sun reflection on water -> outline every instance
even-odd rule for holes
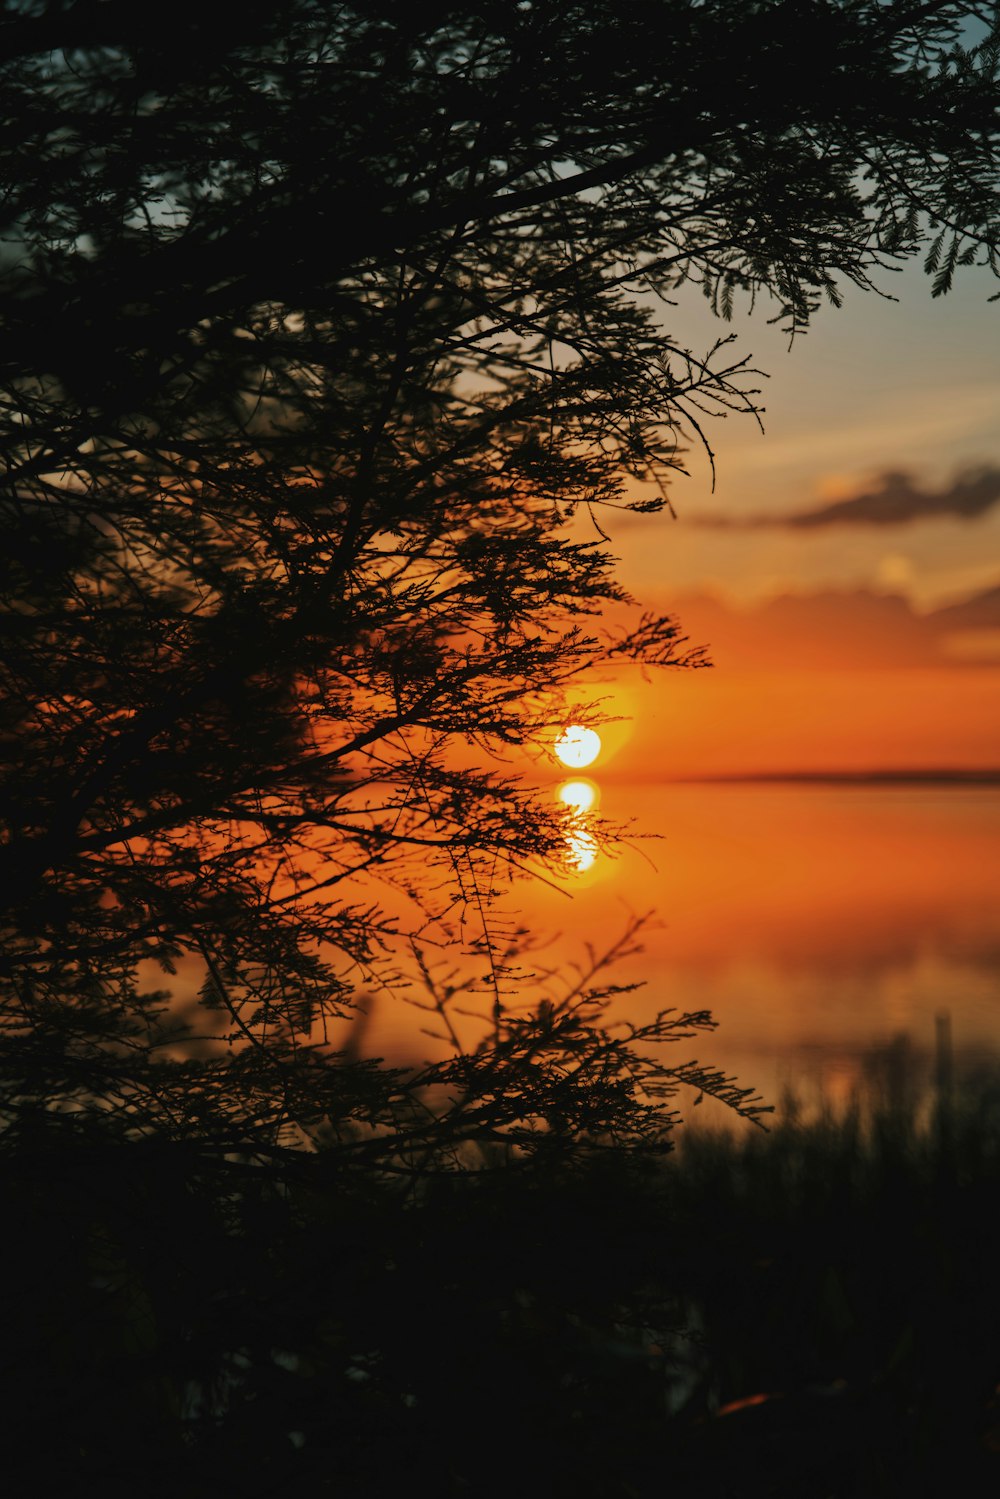
[[[593,835],[584,829],[569,833],[567,837],[567,856],[570,866],[577,872],[584,872],[592,867],[596,860],[598,852],[597,842]]]
[[[558,799],[569,808],[581,815],[593,809],[597,800],[597,789],[593,782],[583,779],[574,779],[563,782],[559,787],[557,793]]]
[[[596,808],[599,795],[598,788],[592,781],[585,779],[572,779],[561,783],[556,792],[557,800],[563,804],[570,816],[566,836],[567,862],[574,871],[582,873],[590,869],[598,857],[598,843],[589,825],[588,814]]]

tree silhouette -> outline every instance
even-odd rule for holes
[[[755,373],[726,335],[696,352],[670,336],[670,296],[692,282],[724,320],[739,299],[765,297],[792,334],[827,300],[922,248],[938,294],[962,264],[998,263],[996,43],[962,46],[970,19],[988,23],[993,7],[898,0],[708,0],[333,4],[331,0],[252,0],[223,32],[209,8],[179,0],[165,17],[117,0],[12,0],[3,20],[3,231],[0,252],[4,745],[2,1136],[10,1193],[33,1226],[13,1281],[79,1298],[111,1284],[125,1339],[185,1317],[188,1297],[223,1327],[215,1300],[190,1278],[163,1292],[191,1223],[224,1263],[237,1219],[247,1248],[295,1183],[334,1235],[348,1235],[352,1276],[378,1241],[396,1182],[410,1203],[502,1163],[523,1182],[613,1158],[619,1182],[669,1144],[677,1088],[690,1083],[755,1118],[758,1101],[712,1069],[671,1065],[662,1044],[695,1038],[710,1018],[666,1011],[644,1028],[612,1023],[605,960],[580,974],[521,979],[493,903],[511,879],[560,864],[567,825],[503,758],[545,751],[586,674],[626,659],[666,667],[699,663],[674,620],[647,616],[627,635],[602,627],[602,607],[623,597],[605,532],[615,511],[658,511],[690,440],[709,446],[713,416],[756,412]],[[427,1065],[392,1069],[359,1056],[343,1030],[376,989],[418,1002],[444,1041]],[[433,956],[468,911],[478,924],[460,972]],[[61,1260],[52,1216],[76,1223],[90,1258],[71,1272]],[[178,1418],[154,1374],[142,1403],[162,1436]],[[178,1333],[163,1355],[175,1374],[200,1356]],[[183,963],[202,987],[183,1013],[172,976]],[[160,1245],[158,1290],[140,1280],[150,1232]],[[281,1340],[225,1324],[218,1347]],[[309,1161],[347,1206],[309,1197]],[[102,1151],[111,1140],[127,1162],[115,1193]],[[234,1382],[216,1353],[201,1388]],[[91,1450],[83,1421],[68,1473]],[[612,1301],[630,1295],[625,1255]],[[165,1192],[154,1204],[145,1162]]]
[[[6,24],[8,190],[2,292],[7,736],[21,754],[3,792],[7,824],[9,1106],[99,1099],[126,1127],[183,1129],[271,1144],[372,1108],[371,1090],[328,1066],[329,1022],[345,1017],[366,987],[394,981],[394,926],[357,878],[378,871],[438,923],[468,904],[483,912],[506,878],[558,858],[565,831],[557,817],[489,756],[546,741],[581,673],[619,658],[672,666],[690,661],[675,621],[646,618],[632,635],[608,639],[597,622],[603,603],[620,598],[600,514],[660,508],[686,432],[706,443],[705,416],[755,408],[752,373],[723,337],[704,355],[677,346],[655,301],[693,280],[725,318],[737,296],[768,294],[791,332],[805,325],[816,305],[925,243],[935,292],[946,290],[956,265],[996,257],[994,50],[962,51],[960,22],[977,9],[951,4],[624,5],[346,6],[293,1],[248,8],[227,36],[209,30],[193,5],[176,11],[169,34],[119,4],[13,6]],[[176,1018],[142,980],[186,954],[202,962],[200,1057],[181,1065]],[[501,949],[483,926],[494,1047],[551,1047],[553,996],[543,997],[531,1038],[505,1014]],[[808,25],[810,66],[793,66]]]

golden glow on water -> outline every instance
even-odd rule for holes
[[[582,769],[590,765],[597,759],[602,747],[599,735],[593,730],[581,725],[569,725],[554,745],[555,754],[562,764],[571,769]]]
[[[656,914],[634,947],[607,971],[608,982],[638,986],[615,1001],[615,1016],[642,1025],[664,1007],[713,1013],[719,1030],[693,1040],[689,1054],[780,1101],[784,1086],[823,1087],[832,1099],[846,1098],[873,1053],[904,1033],[925,1061],[934,1043],[936,1014],[949,1011],[957,1048],[990,1060],[1000,1054],[1000,918],[995,893],[1000,887],[1000,789],[631,784],[608,775],[589,809],[561,793],[586,778],[554,779],[548,792],[563,821],[562,868],[552,880],[519,882],[500,909],[544,941],[545,967],[572,975],[591,949],[600,957],[620,940],[627,920],[652,909]],[[447,1051],[447,1042],[429,1039],[426,1011],[394,998],[388,988],[372,992],[363,1029],[363,1052],[402,1065]],[[593,836],[598,803],[614,826],[636,817],[638,830],[662,835],[609,850]],[[533,1003],[538,989],[525,980],[520,996]],[[184,976],[192,999],[203,975]],[[713,1109],[708,1099],[692,1115],[702,1121]],[[390,887],[372,885],[375,899],[387,900]],[[470,1046],[480,1033],[471,1017],[467,1022]]]
[[[541,884],[521,890],[520,913],[533,930],[559,931],[551,962],[571,961],[590,944],[605,951],[619,935],[628,913],[657,912],[635,955],[615,965],[615,982],[647,984],[622,1002],[622,1014],[644,1024],[665,1004],[712,1013],[720,1028],[699,1042],[696,1055],[779,1098],[785,1083],[820,1077],[832,1096],[847,1096],[867,1053],[905,1034],[925,1060],[934,1044],[936,1014],[950,1012],[956,1044],[994,1058],[1000,1051],[1000,920],[995,893],[1000,887],[1000,789],[959,787],[630,785],[609,780],[601,786],[603,810],[614,823],[636,816],[639,828],[662,836],[626,844],[614,858],[603,851],[584,874],[572,866],[566,894]]]

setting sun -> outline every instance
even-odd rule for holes
[[[601,751],[601,739],[595,731],[580,725],[569,725],[554,745],[555,754],[562,764],[572,769],[581,769],[593,763]]]

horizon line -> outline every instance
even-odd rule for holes
[[[656,777],[673,785],[780,784],[847,785],[1000,785],[1000,765],[971,770],[956,766],[929,766],[925,769],[909,769],[905,767],[890,766],[869,770],[736,770],[705,775],[664,775]]]
[[[987,768],[934,767],[924,768],[875,768],[867,770],[788,770],[710,773],[681,775],[668,774],[627,776],[603,773],[606,780],[656,781],[669,785],[714,784],[797,784],[888,785],[949,785],[1000,786],[1000,766]],[[603,774],[596,766],[591,773],[598,778]]]

